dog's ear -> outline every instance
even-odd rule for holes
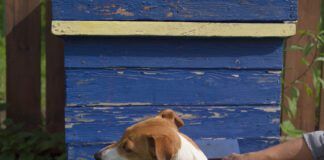
[[[170,109],[167,109],[162,111],[159,113],[159,117],[160,116],[163,118],[167,119],[171,121],[179,128],[183,126],[184,124],[183,120],[176,114],[176,112]]]
[[[171,160],[172,157],[176,154],[178,145],[173,143],[177,143],[175,141],[170,139],[166,136],[149,136],[148,138],[149,152],[151,155],[153,159],[160,160]],[[180,147],[180,144],[179,145]]]

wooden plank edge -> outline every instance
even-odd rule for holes
[[[52,23],[52,32],[54,35],[65,36],[173,36],[196,37],[288,37],[296,34],[296,23],[216,23],[194,22],[160,22],[138,21],[60,21],[54,20]]]

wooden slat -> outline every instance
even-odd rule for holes
[[[280,96],[280,71],[262,70],[230,70],[208,69],[192,69],[188,70],[178,69],[151,69],[147,68],[133,69],[128,69],[109,68],[105,69],[76,69],[66,70],[67,80],[67,105],[91,105],[95,104],[110,105],[203,105],[235,105],[266,104],[279,104]]]
[[[289,50],[289,46],[296,44],[304,44],[308,41],[305,39],[300,39],[300,36],[295,36],[287,40],[287,45],[288,53],[286,54],[285,67],[285,86],[284,94],[288,96],[290,93],[291,85],[292,81],[293,81],[299,77],[301,77],[299,80],[306,82],[308,84],[312,84],[312,75],[311,71],[304,73],[307,67],[302,63],[301,64],[302,53],[297,53],[293,51]],[[294,120],[294,123],[297,128],[306,131],[313,131],[315,128],[315,107],[316,103],[314,98],[307,95],[304,85],[298,84],[300,85],[296,85],[300,90],[301,94],[300,95],[298,106],[298,112],[297,116]],[[299,0],[299,20],[297,24],[297,30],[305,30],[315,32],[318,30],[318,26],[320,14],[320,0]],[[283,113],[283,120],[288,119],[287,115]],[[313,53],[307,58],[310,62],[314,53]],[[285,97],[283,100],[285,105],[287,106],[287,101]]]
[[[91,107],[87,106],[83,107],[66,107],[66,141],[69,143],[93,143],[112,142],[119,139],[126,128],[150,116],[154,116],[160,111],[164,109],[170,108],[178,112],[179,116],[184,120],[185,126],[180,130],[195,140],[207,138],[211,139],[222,138],[228,138],[233,139],[240,138],[242,139],[252,137],[279,137],[280,110],[279,105],[272,105],[264,106],[260,105],[258,106],[156,106],[116,107],[117,106],[109,107],[105,106]]]
[[[35,128],[39,126],[41,118],[40,97],[40,40],[41,36],[40,11],[40,0],[6,0],[6,26],[7,32],[6,37],[7,59],[7,101],[9,106],[8,109],[8,117],[18,123],[25,123],[26,128]]]
[[[293,21],[297,19],[297,0],[277,0],[273,1],[265,0],[241,1],[233,0],[184,0],[178,1],[152,0],[148,1],[138,0],[131,0],[127,1],[121,0],[70,0],[53,0],[54,14],[54,20],[96,20],[100,21],[107,20],[129,20],[168,21],[225,21],[229,22],[256,21],[264,21],[268,22],[281,21]]]
[[[76,36],[80,35],[93,36],[169,36],[192,37],[285,37],[294,35],[296,32],[296,28],[295,24],[275,23],[213,23],[185,22],[156,22],[146,21],[142,22],[134,21],[52,21],[52,31],[55,35]]]
[[[64,51],[63,40],[55,36],[51,32],[51,21],[52,17],[51,6],[51,1],[49,0],[46,3],[46,12],[47,16],[46,31],[46,91],[47,89],[46,98],[46,118],[47,130],[51,132],[64,132],[64,118],[65,96],[65,87],[64,82],[65,84],[64,73]]]
[[[65,65],[69,68],[96,68],[119,67],[135,67],[186,68],[220,68],[243,69],[264,69],[281,70],[283,66],[283,59],[282,55],[283,45],[283,38],[264,38],[260,39],[246,38],[189,38],[173,38],[143,37],[139,38],[133,37],[112,38],[102,37],[72,38],[70,37],[65,39]]]

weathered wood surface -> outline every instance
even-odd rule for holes
[[[279,70],[283,67],[282,61],[283,39],[279,38],[266,38],[262,39],[242,38],[213,38],[207,39],[197,38],[193,39],[183,38],[115,38],[79,38],[69,38],[65,39],[65,65],[69,68],[95,68],[118,67],[145,67],[190,68],[221,68],[244,69],[272,69]]]
[[[279,136],[280,110],[279,106],[271,105],[267,106],[173,106],[148,106],[126,107],[66,107],[66,123],[67,143],[97,143],[104,142],[109,143],[119,139],[126,128],[135,123],[149,117],[154,116],[161,110],[169,108],[174,109],[185,122],[185,126],[179,130],[196,140],[203,139],[211,139],[224,138],[229,139],[261,137],[274,137]]]
[[[48,131],[53,133],[54,132],[64,132],[64,118],[65,96],[65,91],[64,58],[64,51],[63,40],[55,36],[51,32],[51,21],[52,17],[51,6],[51,0],[47,0],[46,3],[46,45],[46,126]]]
[[[90,159],[95,151],[101,148],[102,144],[118,140],[125,128],[133,124],[144,117],[154,115],[159,111],[166,108],[171,108],[178,111],[188,124],[181,130],[196,140],[231,139],[238,139],[242,152],[254,151],[279,143],[278,138],[270,138],[279,136],[280,110],[279,106],[281,85],[280,78],[280,72],[282,68],[282,38],[264,38],[260,39],[246,38],[200,38],[140,37],[124,38],[110,37],[65,37],[65,57],[67,94],[66,123],[66,133],[69,146],[69,159],[75,159],[79,156]],[[82,154],[75,154],[81,150]]]
[[[7,62],[7,101],[8,105],[7,113],[8,117],[17,123],[24,123],[26,128],[38,128],[41,123],[40,92],[40,40],[41,36],[40,11],[40,0],[5,0],[6,10],[6,40]]]
[[[295,35],[296,31],[296,25],[293,23],[225,23],[203,22],[178,22],[134,21],[52,21],[52,30],[53,34],[63,36],[137,36],[150,36],[179,37],[177,36],[186,37],[285,37]]]
[[[297,0],[274,0],[270,1],[266,0],[239,1],[235,0],[219,0],[215,1],[211,0],[202,0],[198,1],[192,0],[171,1],[157,0],[148,1],[138,0],[123,1],[119,0],[72,0],[53,0],[53,20],[136,20],[165,21],[229,21],[244,22],[248,21],[257,22],[255,21],[272,22],[293,21],[297,19]]]
[[[294,44],[304,45],[308,42],[306,38],[302,39],[299,35],[289,38],[286,45],[288,51],[285,58],[285,86],[284,95],[289,96],[290,94],[290,89],[295,86],[300,89],[300,97],[298,103],[298,112],[297,116],[293,121],[296,127],[307,132],[315,130],[316,120],[315,122],[316,107],[315,109],[316,104],[315,99],[311,96],[308,95],[304,85],[300,83],[297,85],[292,86],[292,81],[297,79],[311,85],[312,89],[313,87],[312,75],[311,70],[304,72],[307,70],[307,66],[302,63],[301,60],[303,56],[302,53],[296,53],[295,51],[289,50],[290,46]],[[299,20],[297,24],[297,30],[310,31],[314,33],[318,31],[318,25],[320,17],[320,6],[321,8],[320,0],[299,0]],[[307,59],[309,62],[312,61],[313,55],[317,53],[312,53]],[[287,115],[283,113],[283,120],[289,119]],[[284,98],[283,101],[286,107],[288,103],[286,98]]]
[[[200,70],[164,69],[122,69],[114,68],[110,69],[78,69],[66,70],[66,75],[67,105],[74,105],[101,104],[106,105],[237,105],[241,104],[245,105],[256,104],[279,104],[281,84],[280,81],[280,72],[276,71],[259,70],[251,71],[243,70],[239,71],[235,70],[220,70],[214,69]]]

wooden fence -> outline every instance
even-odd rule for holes
[[[41,63],[40,59],[41,53],[41,0],[5,0],[6,10],[6,37],[7,59],[7,101],[8,107],[7,112],[7,116],[15,122],[21,123],[25,123],[27,128],[36,128],[40,126],[42,118],[40,105],[41,91],[41,78],[40,71]],[[46,47],[46,115],[45,113],[47,129],[52,132],[63,131],[64,129],[64,106],[65,102],[64,75],[63,44],[62,40],[52,35],[50,27],[51,21],[51,4],[49,0],[46,3],[46,20],[47,18],[45,35]]]
[[[41,15],[40,0],[6,0],[6,27],[7,67],[7,99],[8,107],[7,111],[8,117],[17,122],[22,122],[26,124],[28,129],[36,128],[40,126],[42,120],[40,103],[41,93],[40,69],[41,43]],[[64,114],[65,96],[64,73],[63,46],[63,41],[51,34],[51,9],[50,0],[46,1],[46,17],[47,21],[45,34],[46,48],[46,114],[45,113],[47,129],[51,132],[59,132],[64,130]],[[320,14],[320,0],[299,0],[299,18],[298,29],[316,31]],[[298,86],[301,90],[301,99],[299,103],[298,117],[294,122],[298,128],[307,131],[311,131],[315,130],[315,103],[313,99],[308,97],[303,87]],[[286,55],[285,69],[286,67],[285,82],[288,84],[302,74],[305,69],[300,62],[301,56],[297,56],[293,52]],[[320,126],[324,130],[324,91],[322,91],[321,113]],[[288,46],[299,41],[299,37],[295,36],[288,40],[287,45]],[[301,78],[308,82],[312,82],[312,75],[308,72]],[[284,94],[288,94],[291,87],[285,86]],[[283,119],[287,119],[287,115],[283,114]],[[287,103],[285,99],[283,103]]]

